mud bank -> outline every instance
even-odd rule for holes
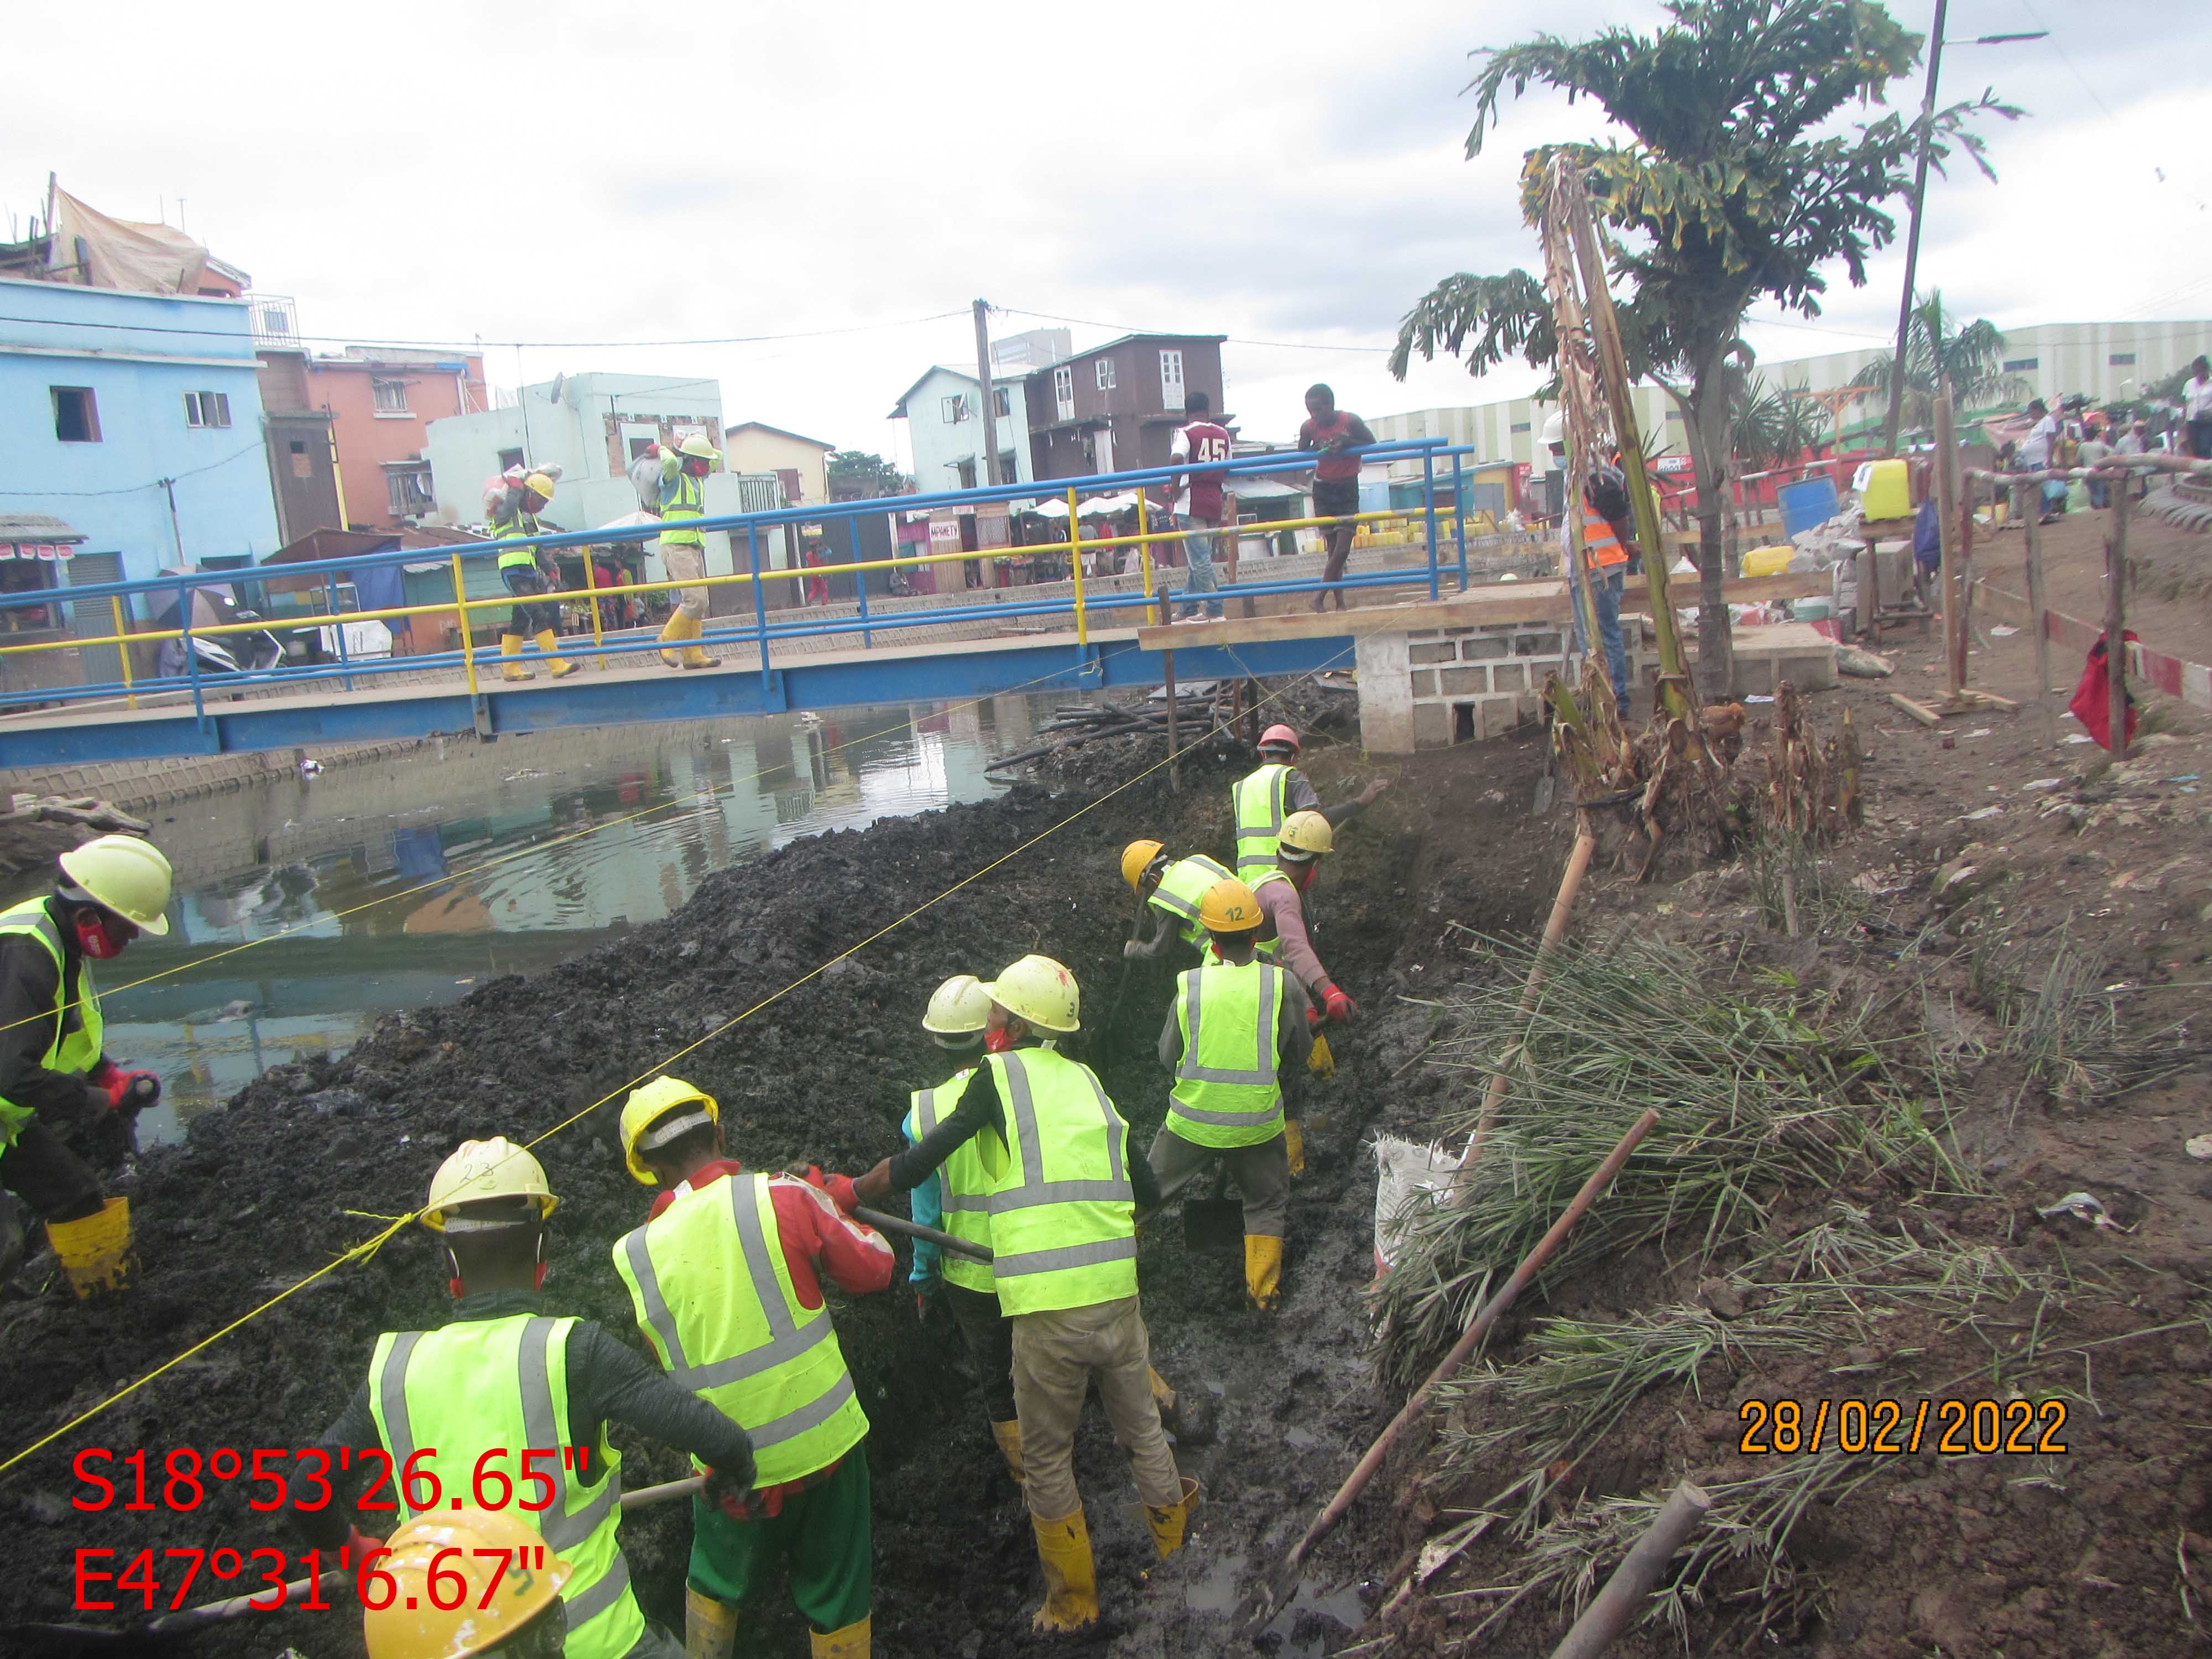
[[[1173,968],[1121,961],[1130,908],[1115,870],[1120,847],[1139,833],[1224,854],[1237,753],[1185,760],[1181,795],[1158,773],[1106,799],[1105,789],[1158,758],[1099,746],[1054,781],[989,802],[802,842],[711,879],[675,917],[532,980],[500,979],[455,1005],[393,1017],[343,1059],[280,1068],[125,1170],[146,1270],[138,1291],[112,1307],[76,1306],[49,1291],[0,1305],[0,1397],[9,1401],[12,1452],[306,1276],[418,1202],[435,1164],[465,1136],[539,1133],[764,1000],[768,1006],[671,1067],[719,1096],[733,1146],[752,1165],[860,1169],[892,1148],[908,1093],[945,1069],[916,1022],[937,981],[1040,950],[1069,962],[1085,983],[1090,1057],[1147,1143],[1165,1104],[1152,1049]],[[1311,1169],[1294,1202],[1285,1310],[1271,1321],[1244,1312],[1234,1261],[1188,1256],[1172,1223],[1147,1235],[1140,1271],[1158,1365],[1178,1384],[1218,1398],[1218,1437],[1185,1455],[1210,1495],[1185,1558],[1156,1568],[1121,1461],[1100,1420],[1087,1425],[1078,1462],[1097,1540],[1106,1625],[1086,1649],[1147,1656],[1212,1650],[1226,1642],[1224,1613],[1285,1517],[1322,1496],[1395,1405],[1373,1389],[1358,1291],[1368,1276],[1371,1178],[1358,1142],[1385,1102],[1437,1084],[1400,1074],[1427,1039],[1428,1013],[1411,1004],[1447,922],[1516,927],[1547,901],[1559,830],[1522,817],[1534,747],[1423,758],[1345,839],[1318,896],[1321,950],[1366,1012],[1339,1046],[1340,1079],[1314,1099]],[[444,1288],[427,1236],[408,1229],[368,1262],[340,1269],[163,1376],[0,1479],[0,1622],[70,1616],[75,1550],[297,1545],[281,1518],[251,1513],[243,1491],[218,1487],[190,1514],[74,1511],[76,1449],[297,1446],[312,1439],[361,1379],[375,1333],[440,1322]],[[1029,1528],[968,1396],[957,1337],[896,1292],[839,1307],[839,1328],[873,1424],[879,1651],[888,1655],[1026,1655],[1036,1580]],[[622,1172],[605,1109],[539,1149],[562,1205],[550,1297],[629,1336],[630,1312],[606,1249],[642,1216],[647,1194]],[[354,1618],[281,1613],[196,1638],[197,1653],[337,1659],[361,1651]],[[623,1540],[647,1611],[678,1622],[689,1520],[680,1505],[626,1522]],[[1361,1620],[1338,1576],[1282,1622],[1290,1651],[1315,1652]],[[797,1620],[773,1604],[753,1628],[756,1652],[803,1653]],[[1307,769],[1331,799],[1365,776],[1322,744]],[[665,1448],[627,1445],[633,1486],[682,1472]],[[1348,1528],[1322,1569],[1357,1572],[1358,1530]],[[952,884],[1040,836],[1016,857],[948,895]]]

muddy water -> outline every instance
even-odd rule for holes
[[[110,1051],[164,1077],[165,1101],[140,1119],[141,1145],[173,1139],[193,1115],[228,1098],[270,1066],[349,1048],[387,1012],[455,1000],[489,977],[539,970],[674,912],[708,873],[811,833],[992,797],[1002,787],[982,769],[991,758],[1024,748],[1057,700],[1009,699],[506,737],[491,744],[455,740],[392,760],[185,803],[155,814],[156,835],[179,872],[168,939],[141,941],[105,975]]]

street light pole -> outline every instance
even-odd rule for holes
[[[1919,143],[1910,211],[1905,265],[1881,452],[1886,457],[1897,454],[1925,188],[1930,160],[1934,115],[1948,0],[1936,0],[1933,21],[1928,39],[1928,68],[1921,110]]]

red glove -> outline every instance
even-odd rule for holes
[[[134,1111],[152,1106],[160,1097],[161,1087],[158,1077],[149,1071],[125,1072],[110,1061],[104,1060],[87,1077],[89,1082],[106,1093],[111,1110]]]
[[[822,1183],[823,1189],[843,1214],[851,1217],[859,1204],[852,1177],[842,1175],[830,1175]]]
[[[1324,1017],[1322,1011],[1310,1005],[1306,1015],[1310,1028],[1316,1028],[1322,1023]]]
[[[385,1539],[364,1533],[356,1527],[349,1529],[348,1539],[342,1551],[339,1564],[341,1568],[357,1569],[370,1559],[373,1553],[385,1550],[386,1547]]]
[[[1357,1004],[1337,987],[1331,983],[1323,992],[1323,1001],[1327,1017],[1331,1023],[1343,1023],[1349,1020],[1357,1011]]]

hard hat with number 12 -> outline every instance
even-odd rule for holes
[[[1258,928],[1263,915],[1258,900],[1249,887],[1240,880],[1231,878],[1217,881],[1202,895],[1198,915],[1200,924],[1212,932],[1233,933]]]

